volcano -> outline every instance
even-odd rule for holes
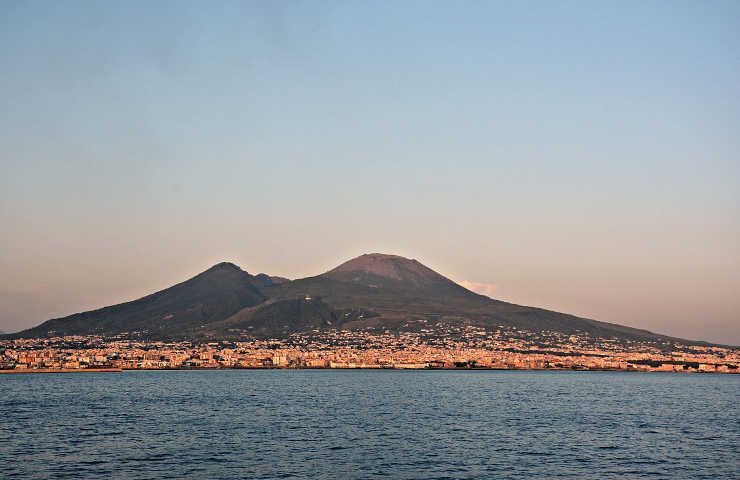
[[[644,330],[584,318],[534,307],[517,305],[474,293],[416,260],[382,253],[368,253],[350,260],[320,275],[294,280],[263,274],[252,275],[232,263],[221,263],[182,283],[134,301],[47,321],[36,327],[11,335],[16,338],[74,335],[124,335],[148,339],[219,339],[239,337],[280,338],[298,332],[306,333],[324,329],[364,330],[386,332],[421,331],[443,333],[453,327],[475,326],[490,329],[507,327],[534,332],[550,331],[567,335],[581,333],[620,341],[637,340],[668,341],[677,340]]]

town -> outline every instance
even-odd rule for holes
[[[472,326],[450,327],[443,332],[433,329],[402,333],[338,330],[316,330],[307,334],[293,334],[281,339],[193,340],[147,341],[124,335],[113,337],[91,336],[72,336],[52,338],[0,340],[0,373],[153,369],[248,368],[351,368],[591,370],[739,373],[740,350],[734,347],[641,341],[594,338],[584,334],[567,335],[556,332],[530,332],[502,326],[494,331]]]

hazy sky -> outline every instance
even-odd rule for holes
[[[318,273],[363,252],[387,252],[415,258],[446,275],[503,300],[544,307],[684,337],[740,344],[740,2],[299,2],[2,2],[0,11],[0,330],[13,331],[58,316],[135,298],[187,278],[221,260],[232,260],[248,271],[295,277]]]

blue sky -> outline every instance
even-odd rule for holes
[[[372,250],[412,256],[456,279],[486,285],[500,298],[690,337],[740,342],[740,4],[733,2],[280,2],[124,2],[2,2],[0,10],[0,190],[0,331],[17,329],[59,315],[135,297],[177,281],[221,260],[233,260],[250,272],[264,271],[292,277],[318,273],[349,257]]]

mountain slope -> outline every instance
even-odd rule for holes
[[[237,335],[245,335],[263,338],[273,337],[274,338],[283,337],[289,334],[299,332],[307,332],[319,329],[335,328],[339,323],[337,316],[333,309],[320,298],[303,298],[269,300],[259,305],[243,309],[223,321],[208,324],[193,332],[194,335],[203,335],[215,338]]]
[[[232,263],[221,263],[184,282],[137,300],[47,321],[36,327],[14,334],[13,337],[39,337],[63,335],[103,334],[110,335],[126,332],[141,332],[144,338],[164,338],[180,335],[184,332],[204,324],[225,319],[244,308],[262,303],[266,298],[257,286],[259,281]]]
[[[534,332],[547,331],[564,334],[583,333],[624,341],[636,339],[669,341],[674,339],[644,330],[582,318],[562,313],[495,300],[468,290],[417,261],[398,256],[375,253],[362,255],[320,275],[294,280],[260,274],[253,276],[230,263],[221,263],[187,281],[138,300],[48,321],[34,328],[10,336],[14,338],[93,334],[112,335],[123,333],[149,339],[182,338],[211,339],[245,337],[282,337],[295,332],[309,332],[319,329],[368,329],[378,331],[434,331],[442,335],[454,328],[473,326],[494,330],[502,326]]]
[[[472,297],[477,295],[420,263],[414,259],[408,259],[395,255],[373,253],[362,255],[346,262],[319,276],[323,278],[381,290],[392,290],[398,293],[413,292],[418,295],[424,295],[450,297]]]
[[[303,295],[320,296],[340,313],[341,327],[352,329],[368,328],[398,330],[416,330],[442,327],[446,325],[467,325],[495,328],[501,325],[526,329],[531,331],[550,330],[568,334],[580,332],[606,337],[654,339],[663,337],[648,331],[586,319],[562,313],[499,301],[470,291],[416,261],[393,255],[366,254],[349,261],[321,275],[293,281],[287,284],[268,287],[263,291],[272,298],[291,298]]]

